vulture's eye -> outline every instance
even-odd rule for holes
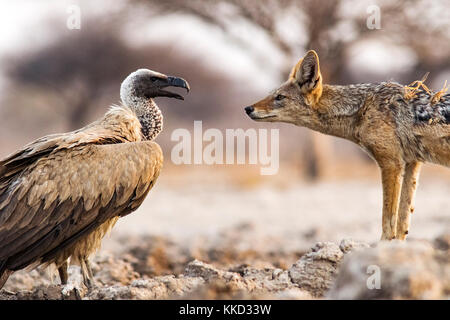
[[[280,95],[280,94],[276,96],[275,99],[275,100],[280,101],[286,98],[286,96],[282,95]]]
[[[158,77],[154,77],[154,76],[150,78],[152,82],[156,82],[159,78]]]

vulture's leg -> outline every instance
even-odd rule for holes
[[[87,258],[81,258],[80,261],[81,269],[83,277],[83,281],[87,288],[92,288],[95,284],[92,272],[89,261]]]
[[[62,285],[66,285],[68,281],[68,269],[69,265],[67,260],[66,260],[58,267],[58,271],[60,279]]]
[[[68,284],[68,275],[69,261],[67,258],[63,263],[59,265],[58,270],[62,286],[62,295],[64,300],[66,296],[67,297],[75,297],[75,299],[80,300],[81,300],[81,298],[80,289],[75,286],[72,284]]]
[[[13,272],[12,270],[5,269],[2,273],[0,270],[0,291],[8,279],[9,277]],[[0,266],[1,268],[1,263]]]
[[[89,277],[94,283],[94,278],[90,262],[87,258],[85,261],[87,270],[88,272]]]

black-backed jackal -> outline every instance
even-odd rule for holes
[[[306,127],[327,134],[350,140],[362,147],[378,164],[381,170],[383,190],[382,239],[405,239],[410,225],[410,215],[413,211],[413,201],[422,162],[430,162],[450,167],[450,94],[445,94],[447,87],[436,93],[430,91],[423,83],[424,79],[407,86],[392,82],[385,82],[377,84],[360,84],[343,86],[323,84],[319,66],[319,58],[315,51],[309,51],[292,70],[288,80],[264,99],[244,109],[252,120],[270,122],[284,122]]]

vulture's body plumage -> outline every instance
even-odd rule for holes
[[[67,269],[69,262],[80,263],[85,285],[92,286],[92,272],[89,266],[88,256],[99,248],[103,237],[114,225],[118,219],[137,209],[142,203],[158,177],[163,163],[163,155],[160,146],[152,141],[162,129],[162,116],[160,110],[151,98],[160,96],[183,98],[179,95],[161,89],[170,86],[184,87],[189,91],[189,86],[183,79],[170,77],[145,69],[140,69],[132,74],[122,83],[121,92],[122,104],[111,108],[102,119],[74,132],[46,136],[27,145],[0,162],[0,289],[12,272],[29,266],[56,263],[62,283],[67,283]]]

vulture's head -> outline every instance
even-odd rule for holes
[[[166,89],[169,87],[180,87],[186,89],[189,93],[190,88],[188,83],[184,79],[165,75],[164,74],[147,69],[140,69],[130,74],[122,83],[120,94],[122,100],[126,105],[140,99],[150,99],[156,97],[166,97],[184,100],[183,96],[179,94],[171,92]]]

